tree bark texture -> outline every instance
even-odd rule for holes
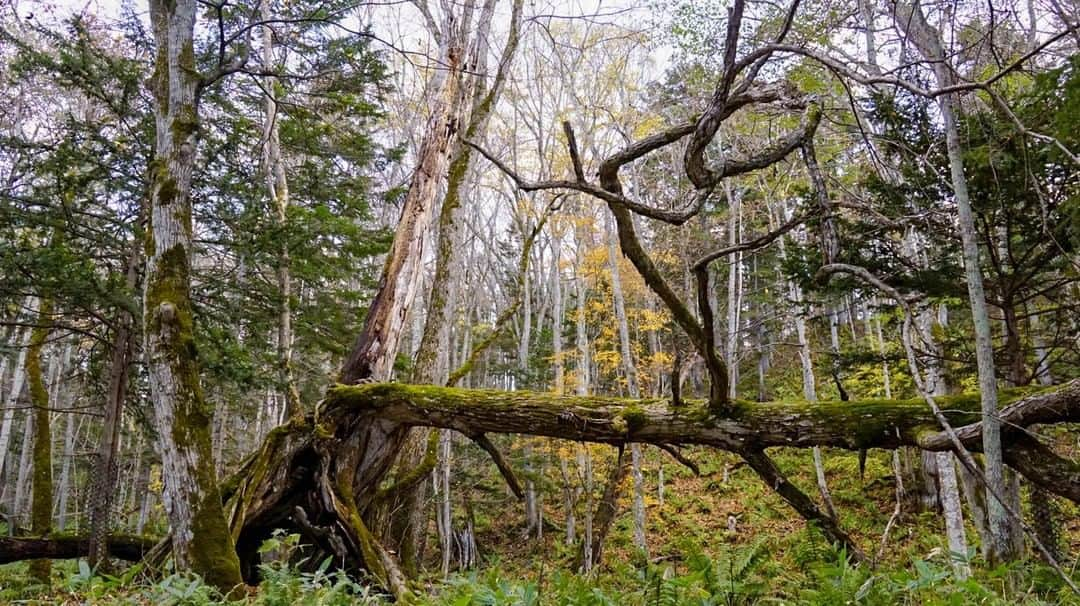
[[[238,563],[223,512],[211,447],[211,410],[202,393],[194,334],[191,289],[192,230],[191,185],[198,139],[198,89],[202,81],[196,65],[193,35],[198,3],[194,0],[150,0],[150,20],[156,44],[155,69],[152,84],[155,108],[155,159],[152,164],[150,224],[147,230],[144,317],[145,352],[165,485],[163,497],[171,528],[173,555],[177,569],[195,571],[211,584],[228,591],[241,582]]]
[[[109,366],[109,381],[102,428],[87,505],[89,510],[88,514],[90,547],[88,555],[88,564],[94,569],[108,555],[107,539],[118,470],[116,458],[119,450],[122,416],[135,344],[134,316],[128,309],[120,308],[116,334],[112,344]],[[141,247],[136,243],[129,259],[126,275],[126,288],[131,292],[136,288]]]
[[[32,489],[31,532],[38,536],[46,536],[51,530],[53,496],[52,473],[52,443],[49,394],[42,369],[42,355],[45,343],[51,329],[50,325],[53,308],[52,300],[46,296],[40,303],[36,325],[31,333],[25,363],[25,368],[33,415],[33,464]],[[45,586],[50,583],[51,563],[47,558],[31,561],[30,574]]]

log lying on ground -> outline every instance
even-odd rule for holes
[[[740,453],[772,447],[835,447],[853,450],[913,446],[934,450],[948,450],[952,446],[940,437],[940,428],[923,400],[859,400],[843,402],[734,402],[731,413],[722,417],[711,414],[704,402],[686,401],[678,407],[663,399],[632,400],[597,396],[564,396],[548,393],[521,391],[471,390],[389,383],[357,386],[338,386],[330,390],[322,409],[337,415],[367,415],[405,425],[450,428],[469,436],[479,433],[515,433],[603,443],[700,444]],[[1040,485],[1072,500],[1080,500],[1080,464],[1063,459],[1046,461],[1055,481],[1042,478],[1040,460],[1018,460],[1036,449],[1021,429],[1036,423],[1080,422],[1080,379],[1059,388],[1003,390],[1006,442],[1016,443],[1018,470]],[[943,397],[939,404],[968,447],[978,450],[981,434],[978,394]]]
[[[89,550],[89,537],[71,536],[69,537],[0,537],[0,565],[18,561],[36,559],[70,559],[88,556]],[[152,538],[132,536],[111,536],[107,542],[109,554],[113,557],[129,561],[138,561],[157,544],[158,540]]]
[[[842,530],[786,481],[764,453],[764,448],[828,446],[854,450],[908,446],[947,450],[951,445],[939,439],[940,427],[923,400],[874,400],[764,403],[735,401],[723,417],[712,413],[704,402],[688,401],[673,406],[668,400],[565,396],[527,391],[506,392],[387,383],[332,387],[314,415],[274,429],[257,452],[221,487],[246,580],[257,581],[258,547],[276,528],[299,532],[316,551],[315,562],[332,555],[343,569],[367,569],[379,583],[399,594],[408,591],[393,556],[369,529],[369,510],[399,452],[401,440],[410,426],[450,428],[470,437],[502,432],[620,445],[633,441],[664,446],[699,444],[736,452],[755,465],[755,471],[785,491],[780,494],[805,518],[819,524],[838,544],[855,545]],[[1003,435],[1007,461],[1036,484],[1080,503],[1080,464],[1061,458],[1025,436],[1021,428],[1038,423],[1074,422],[1080,420],[1080,380],[1051,390],[1008,390],[1001,393],[1008,422]],[[979,399],[976,394],[943,398],[939,403],[971,449],[979,449]]]

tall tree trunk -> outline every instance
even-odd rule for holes
[[[12,518],[17,525],[25,525],[28,515],[26,501],[30,480],[30,472],[32,468],[31,459],[34,429],[34,415],[32,410],[28,410],[24,415],[24,429],[18,464],[18,473],[12,476],[15,481],[15,488],[11,508]]]
[[[968,549],[956,472],[955,456],[949,452],[934,452],[922,451],[924,460],[930,456],[934,458],[937,486],[937,494],[946,525],[946,535],[950,553],[954,554],[953,567],[958,578],[965,579],[971,573],[966,561],[954,558],[966,558]],[[932,348],[932,358],[926,373],[926,388],[934,396],[939,398],[948,394],[949,390],[944,371],[940,360],[944,359],[944,352],[940,343],[934,337],[933,325],[935,321],[939,326],[944,327],[948,324],[948,310],[944,304],[938,304],[935,315],[930,309],[921,314],[919,327],[924,341]]]
[[[417,157],[417,164],[404,201],[401,214],[375,296],[369,308],[364,326],[344,364],[340,379],[342,383],[351,384],[365,379],[388,380],[391,376],[404,323],[417,293],[422,267],[425,237],[432,220],[439,186],[448,167],[450,156],[462,116],[462,103],[468,96],[464,70],[466,62],[466,28],[472,25],[475,3],[471,0],[463,5],[460,14],[447,15],[448,22],[442,35],[440,64],[444,68],[436,71],[428,86],[433,93],[429,101],[430,112]]]
[[[581,445],[578,457],[579,466],[583,471],[585,501],[584,516],[585,514],[583,537],[579,553],[580,557],[580,570],[587,574],[591,573],[595,562],[593,557],[595,540],[594,535],[594,482],[593,463],[591,454],[586,446]]]
[[[443,529],[441,550],[442,562],[441,570],[443,577],[447,576],[449,572],[453,541],[453,531],[452,514],[450,493],[452,440],[452,433],[447,430],[442,430],[439,437],[440,461],[436,477],[439,488],[439,504],[438,515]]]
[[[946,93],[937,97],[946,135],[946,144],[955,201],[957,206],[965,274],[974,328],[977,366],[984,427],[982,435],[987,491],[986,502],[993,543],[990,556],[992,561],[1011,561],[1019,556],[1013,540],[1015,522],[1009,516],[1004,506],[990,492],[1002,494],[1007,490],[1001,442],[1001,424],[998,418],[998,401],[991,328],[984,290],[978,239],[963,163],[963,151],[957,122],[959,107],[958,93]],[[947,58],[940,33],[927,22],[920,6],[903,3],[897,5],[896,20],[898,26],[906,32],[924,57],[932,64],[938,86],[944,88],[954,85],[956,79]]]
[[[575,505],[574,484],[571,479],[567,457],[559,456],[559,462],[561,479],[563,484],[563,507],[565,514],[565,545],[573,545],[576,540],[576,521],[574,509]]]
[[[618,329],[620,348],[620,354],[626,384],[627,394],[630,398],[637,399],[641,397],[636,368],[630,341],[628,323],[618,261],[617,238],[609,218],[607,228],[608,252],[614,308]],[[631,452],[631,473],[633,480],[633,498],[632,502],[633,522],[633,538],[634,546],[643,551],[647,551],[645,527],[645,511],[641,445],[633,442],[630,446]],[[603,529],[601,534],[606,534],[607,529]]]
[[[33,468],[32,491],[31,533],[40,537],[48,535],[52,529],[53,492],[52,473],[52,442],[49,395],[42,370],[42,355],[44,346],[51,329],[53,306],[51,298],[43,297],[40,304],[36,324],[31,332],[25,364],[28,387],[33,413]],[[30,565],[30,574],[42,584],[50,584],[51,561],[47,559],[33,560]],[[60,362],[54,361],[54,365],[58,368]]]
[[[293,372],[292,323],[292,284],[287,212],[290,202],[287,176],[280,145],[278,109],[278,79],[272,75],[265,75],[263,79],[264,116],[263,133],[263,164],[267,192],[273,205],[279,245],[276,272],[279,302],[278,307],[278,332],[277,336],[279,389],[285,404],[286,414],[293,419],[302,417],[303,411]],[[262,58],[264,69],[273,74],[277,69],[277,62],[274,56],[273,28],[269,24],[273,17],[269,0],[260,0],[260,18],[268,24],[261,26]]]
[[[118,326],[112,346],[109,365],[109,381],[101,435],[93,471],[88,500],[89,541],[88,562],[92,568],[97,568],[108,556],[107,538],[118,471],[117,464],[123,409],[128,387],[130,370],[135,348],[134,316],[128,309],[121,307],[119,311]],[[133,294],[137,285],[142,246],[136,241],[129,257],[125,280],[126,289]]]
[[[742,253],[738,252],[731,257],[728,274],[728,288],[726,334],[724,352],[727,360],[728,378],[728,397],[734,399],[737,395],[739,376],[738,354],[740,315],[742,300]],[[728,246],[736,246],[740,240],[742,207],[741,206],[741,195],[733,192],[729,181],[725,180],[724,185],[729,206],[728,231]]]
[[[156,43],[154,84],[156,151],[151,177],[151,213],[147,234],[144,309],[145,352],[163,470],[165,504],[171,527],[173,559],[178,570],[191,570],[216,587],[229,591],[241,583],[238,560],[224,515],[211,448],[211,411],[202,394],[194,333],[194,312],[191,301],[192,215],[190,193],[198,139],[198,90],[201,80],[195,60],[194,29],[198,4],[195,0],[150,0],[150,19]]]
[[[65,418],[64,442],[60,476],[57,486],[59,494],[57,526],[57,531],[62,532],[66,531],[70,497],[73,490],[73,484],[71,476],[71,471],[73,463],[76,432],[76,423],[77,413],[75,409],[73,399],[69,393],[64,399],[68,402],[70,409]],[[66,355],[70,355],[70,350]]]
[[[551,295],[553,307],[553,317],[552,342],[554,373],[554,391],[560,394],[565,392],[565,367],[563,357],[562,325],[563,317],[563,301],[561,273],[561,251],[562,245],[561,236],[557,233],[558,227],[552,224],[552,246]]]

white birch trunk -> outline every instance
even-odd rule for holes
[[[74,456],[75,434],[75,423],[76,415],[73,411],[66,415],[65,423],[64,444],[58,488],[59,497],[57,527],[58,531],[62,532],[66,529],[70,496],[73,489],[70,478],[72,462]],[[69,394],[66,398],[70,404],[72,400]]]
[[[11,510],[13,519],[20,525],[25,525],[28,517],[28,502],[29,474],[32,466],[30,458],[34,426],[34,413],[28,409],[25,415],[23,440],[20,451],[18,472],[15,484],[15,490]]]
[[[725,347],[728,375],[728,397],[733,399],[737,397],[737,387],[739,379],[738,342],[742,296],[742,252],[731,255],[728,275],[727,314]],[[741,195],[734,194],[729,180],[725,180],[724,185],[729,206],[728,237],[729,246],[738,245],[741,235]]]
[[[18,406],[18,401],[24,388],[26,375],[25,370],[25,362],[27,353],[29,337],[29,330],[24,330],[21,338],[15,339],[19,346],[19,352],[16,363],[12,371],[12,378],[10,390],[5,394],[4,402],[3,419],[0,425],[0,470],[2,470],[7,457],[11,438],[15,411]],[[31,311],[36,312],[36,304],[30,304],[35,308]]]
[[[452,449],[451,434],[450,430],[441,430],[439,438],[439,455],[440,463],[437,473],[437,478],[439,482],[439,501],[438,514],[443,530],[441,537],[442,543],[442,553],[441,572],[444,577],[448,575],[452,551],[452,540],[453,534],[451,501],[450,497],[451,465],[450,461]]]

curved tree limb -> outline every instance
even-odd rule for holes
[[[469,437],[473,441],[489,454],[512,491],[519,501],[524,500],[525,496],[521,486],[514,473],[512,468],[498,449],[485,434],[481,433]]]

